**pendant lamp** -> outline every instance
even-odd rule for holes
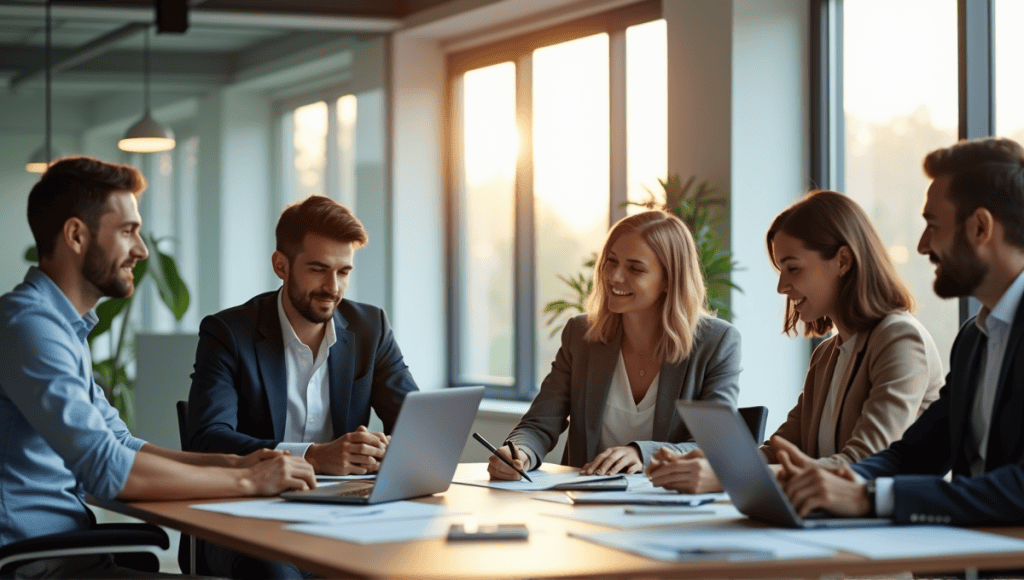
[[[130,128],[119,142],[118,147],[123,151],[145,153],[166,151],[174,148],[176,143],[172,131],[153,120],[150,113],[149,74],[149,31],[147,26],[144,36],[144,111],[143,118]]]
[[[44,173],[48,167],[52,157],[51,134],[51,32],[52,28],[51,21],[51,0],[46,0],[45,5],[45,83],[44,87],[45,95],[45,126],[44,145],[35,151],[29,159],[26,165],[26,171],[33,173]]]

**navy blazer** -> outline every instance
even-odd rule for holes
[[[970,431],[970,419],[979,373],[983,367],[986,336],[977,328],[974,316],[961,328],[951,350],[951,369],[938,399],[908,428],[903,437],[889,448],[854,465],[854,469],[865,478],[894,476],[895,521],[920,523],[933,522],[963,525],[1018,524],[1024,522],[1024,368],[1024,308],[1018,307],[1011,329],[1001,369],[990,426],[984,474],[972,478],[964,442]],[[945,481],[942,476],[952,469],[952,481]]]
[[[189,399],[188,435],[191,451],[246,454],[261,448],[273,448],[284,439],[287,401],[284,345],[278,310],[278,293],[274,291],[258,295],[242,305],[205,317],[200,326],[199,339]],[[335,439],[368,424],[371,406],[383,422],[385,432],[390,433],[405,395],[417,389],[382,309],[343,299],[333,316],[337,340],[330,349],[328,359],[331,416]]]

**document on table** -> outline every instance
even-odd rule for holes
[[[889,526],[885,527],[838,529],[777,531],[791,539],[854,553],[873,559],[903,558],[986,553],[1024,552],[1024,540],[993,534],[946,526]]]
[[[367,521],[398,520],[418,518],[426,518],[465,512],[453,512],[444,506],[406,501],[402,501],[371,505],[348,505],[291,502],[275,498],[271,499],[192,505],[191,508],[243,517],[292,522],[328,523],[335,525],[342,523],[355,523]]]
[[[596,504],[611,504],[664,505],[689,506],[697,506],[716,501],[728,501],[729,497],[727,493],[693,494],[684,494],[661,488],[648,488],[642,490],[618,492],[571,492],[570,497],[575,505]]]
[[[464,523],[466,517],[437,517],[435,518],[424,518],[408,521],[395,520],[366,522],[356,526],[339,526],[331,524],[292,524],[284,527],[288,530],[361,544],[410,541],[442,537],[446,536],[452,523]]]
[[[836,552],[829,548],[798,541],[763,530],[690,527],[647,530],[633,530],[596,533],[582,533],[569,532],[571,536],[604,546],[655,559],[671,561],[701,561],[714,560],[737,561],[816,558],[832,557]]]
[[[731,504],[708,504],[697,507],[665,506],[650,507],[646,506],[633,507],[620,505],[616,506],[578,508],[569,511],[546,513],[542,515],[570,519],[610,527],[623,529],[661,526],[684,523],[705,522],[716,520],[741,518],[745,517]]]
[[[601,476],[595,475],[581,476],[578,471],[554,473],[548,473],[541,470],[536,470],[528,473],[534,481],[532,483],[524,480],[515,481],[493,480],[486,478],[470,478],[456,479],[452,483],[480,486],[515,491],[538,491],[549,490],[561,485],[566,484],[608,480],[625,477],[628,487],[649,485],[649,480],[641,474],[627,475],[607,475]]]

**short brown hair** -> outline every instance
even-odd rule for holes
[[[630,233],[636,233],[648,244],[658,258],[665,275],[665,295],[661,300],[660,328],[658,332],[656,357],[675,363],[687,357],[691,352],[701,315],[710,315],[706,307],[707,296],[705,283],[698,258],[696,245],[689,230],[681,219],[671,213],[656,210],[643,212],[619,220],[611,229],[595,266],[593,291],[586,304],[588,327],[585,338],[593,342],[608,343],[621,329],[621,314],[613,313],[608,309],[605,270],[610,249],[619,238]]]
[[[129,165],[110,163],[88,156],[75,156],[60,159],[51,164],[30,191],[28,201],[27,216],[40,259],[51,256],[56,246],[56,239],[67,220],[73,217],[81,219],[89,228],[93,237],[97,233],[101,216],[105,213],[107,199],[112,192],[128,191],[138,198],[148,185],[139,170]]]
[[[849,197],[834,191],[815,190],[808,193],[777,216],[766,233],[766,243],[769,256],[777,271],[780,267],[774,254],[773,239],[780,231],[801,241],[807,249],[815,251],[825,260],[833,259],[842,247],[848,247],[853,257],[849,272],[842,277],[837,297],[837,313],[846,327],[855,332],[868,330],[888,314],[897,311],[910,311],[914,305],[913,297],[897,272],[880,237],[862,208]],[[804,336],[823,336],[831,330],[833,323],[827,316],[805,324]],[[799,316],[788,298],[783,332],[795,334]]]
[[[348,208],[325,196],[313,195],[300,202],[289,205],[283,210],[276,227],[276,249],[286,255],[292,261],[300,250],[306,234],[313,233],[341,242],[350,242],[357,248],[364,246],[368,241],[368,236],[362,224]]]
[[[936,150],[928,154],[924,161],[924,171],[932,179],[946,175],[952,176],[948,192],[956,208],[957,224],[963,224],[967,217],[980,207],[987,209],[1003,225],[1006,242],[1018,248],[1024,248],[1024,147],[1010,139],[992,137],[961,141],[949,147]]]

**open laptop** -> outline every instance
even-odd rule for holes
[[[706,457],[732,502],[740,512],[752,518],[781,526],[805,528],[873,526],[892,524],[891,520],[882,518],[799,517],[761,453],[747,426],[734,408],[721,404],[698,401],[678,401],[676,407],[682,419]]]
[[[315,490],[283,492],[280,497],[294,501],[357,504],[374,504],[431,495],[448,489],[468,437],[484,392],[484,387],[461,387],[427,392],[420,391],[407,393],[397,417],[391,440],[374,481],[347,481],[342,483],[319,486]]]

